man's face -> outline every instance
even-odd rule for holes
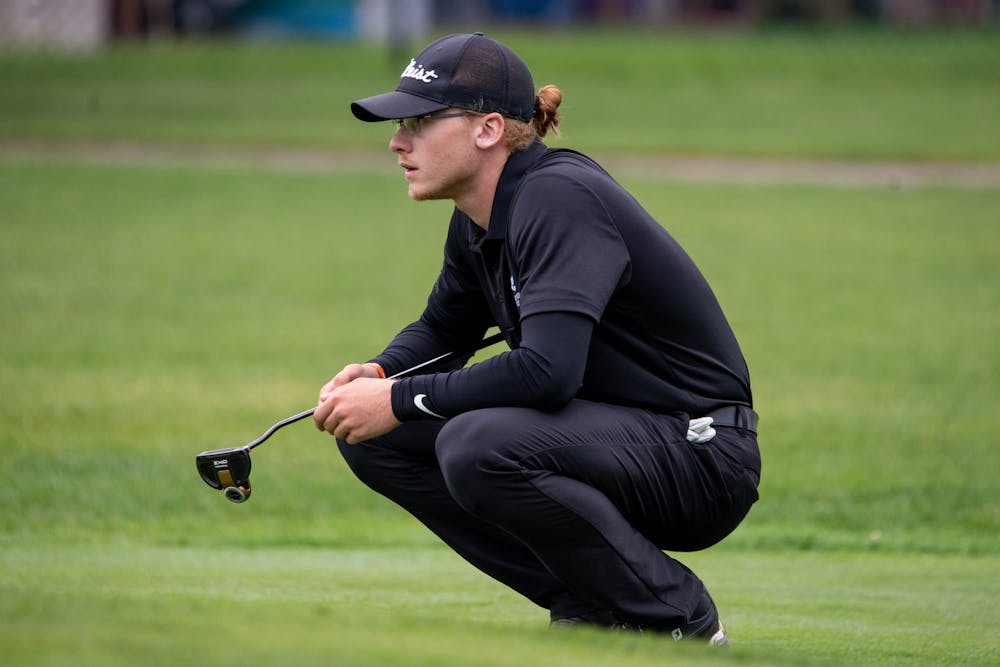
[[[479,171],[479,152],[476,147],[475,138],[479,131],[478,115],[437,118],[424,118],[419,121],[419,129],[415,132],[402,125],[390,140],[390,147],[397,155],[399,164],[404,170],[404,176],[408,183],[408,195],[415,200],[451,199],[457,201],[472,191],[475,179]],[[451,110],[442,113],[456,112]]]

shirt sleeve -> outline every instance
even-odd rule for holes
[[[579,314],[563,312],[548,312],[527,318],[522,322],[522,341],[520,347],[460,370],[416,376],[397,381],[392,388],[392,408],[397,419],[403,422],[424,419],[446,419],[467,411],[488,407],[519,406],[553,410],[563,406],[578,393],[582,383],[593,326],[591,319]]]
[[[615,224],[613,215],[584,179],[542,174],[527,181],[519,195],[508,232],[520,297],[520,313],[522,318],[546,311],[565,311],[582,313],[597,322],[617,289],[628,281],[630,274],[630,255],[626,244]]]

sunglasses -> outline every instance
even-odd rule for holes
[[[418,134],[421,132],[424,120],[428,120],[477,115],[472,112],[464,111],[462,112],[455,112],[431,114],[398,119],[393,119],[393,122],[400,128],[406,129],[410,134]]]

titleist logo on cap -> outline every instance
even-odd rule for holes
[[[410,62],[401,75],[401,78],[412,78],[427,83],[431,83],[432,79],[439,78],[435,70],[426,70],[421,66],[419,66],[413,58]]]

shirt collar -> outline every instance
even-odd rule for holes
[[[509,209],[515,192],[523,176],[546,152],[547,147],[539,141],[535,141],[530,147],[524,150],[515,152],[510,155],[502,171],[495,191],[488,230],[482,240],[496,240],[505,238],[507,229]]]

